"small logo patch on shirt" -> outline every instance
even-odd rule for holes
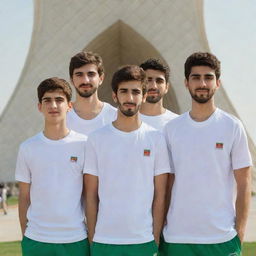
[[[223,149],[224,144],[219,142],[217,142],[216,145],[216,149]]]
[[[71,156],[70,159],[71,162],[77,162],[78,157],[74,156]]]
[[[148,149],[144,149],[144,156],[150,156],[150,150]]]

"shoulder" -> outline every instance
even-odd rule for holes
[[[106,102],[104,102],[103,110],[104,109],[106,111],[112,112],[116,112],[118,110],[110,104]]]
[[[101,138],[103,135],[103,137],[107,135],[112,130],[111,127],[112,124],[107,124],[100,128],[95,130],[88,135],[88,140],[93,140]]]
[[[72,141],[82,141],[82,142],[87,140],[88,137],[84,134],[79,133],[73,130],[70,130],[69,139]]]
[[[20,148],[24,148],[32,146],[37,143],[40,143],[41,142],[42,132],[39,133],[27,139],[20,144]]]
[[[243,127],[243,125],[241,121],[242,120],[240,120],[235,116],[220,109],[217,109],[218,113],[217,111],[216,117],[217,121],[221,122],[225,122],[225,124],[229,124],[236,127]]]
[[[142,122],[141,132],[150,138],[158,140],[159,139],[162,137],[163,137],[163,135],[162,131],[158,130],[155,128],[144,122]]]
[[[175,118],[179,116],[179,115],[167,109],[166,108],[166,113],[165,111],[166,116],[170,117],[171,118]]]
[[[185,121],[186,123],[188,112],[186,112],[180,115],[177,115],[176,117],[172,119],[167,123],[165,127],[166,129],[176,126],[178,126],[184,123]]]

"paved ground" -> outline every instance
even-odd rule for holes
[[[3,215],[3,213],[1,209],[0,212],[0,242],[21,240],[21,235],[20,228],[18,220],[18,211],[17,206],[15,207],[16,206],[9,208],[8,215]],[[249,219],[248,221],[246,235],[245,237],[245,241],[251,242],[252,241],[256,241],[256,196],[254,196],[252,200],[252,202]]]

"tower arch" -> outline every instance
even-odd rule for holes
[[[88,51],[97,52],[102,58],[104,63],[105,73],[105,78],[103,83],[99,89],[99,98],[105,101],[109,102],[114,105],[112,98],[111,81],[113,73],[117,70],[118,67],[128,64],[140,65],[141,63],[149,58],[157,58],[162,60],[166,64],[171,65],[165,61],[163,57],[155,47],[150,44],[147,40],[132,28],[121,20],[118,20],[112,25],[100,34],[89,43],[83,50]],[[179,108],[173,88],[174,87],[170,87],[168,94],[164,97],[164,105],[169,109],[177,113],[179,112]]]

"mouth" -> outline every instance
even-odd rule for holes
[[[155,90],[148,90],[147,93],[149,95],[154,95],[159,94],[159,91]]]
[[[80,88],[84,88],[85,89],[92,88],[92,85],[90,84],[83,84],[78,87]]]
[[[131,107],[135,107],[137,105],[133,103],[124,103],[123,106],[125,106],[129,108]]]
[[[196,92],[202,93],[207,92],[208,94],[209,90],[207,89],[196,89]]]
[[[51,112],[47,112],[52,115],[59,114],[59,112],[55,111],[49,111]]]

